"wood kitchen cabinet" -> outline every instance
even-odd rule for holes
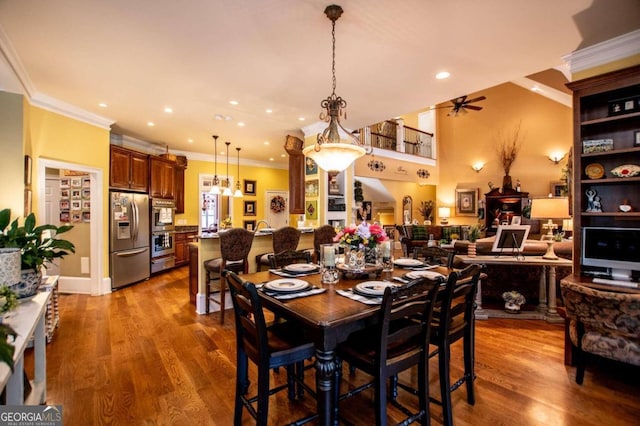
[[[177,164],[175,168],[175,190],[176,212],[178,214],[184,213],[184,185],[185,171],[185,167]]]
[[[194,231],[195,232],[177,232],[174,239],[175,255],[175,265],[176,267],[185,265],[189,263],[189,251],[188,244],[193,241],[193,239],[198,233]]]
[[[175,199],[175,170],[176,166],[175,162],[165,159],[157,157],[151,157],[150,162],[150,189],[149,194],[151,198]]]
[[[148,188],[149,164],[149,155],[113,145],[110,145],[110,175],[109,177],[110,187],[116,189],[121,189],[139,192],[147,192]]]

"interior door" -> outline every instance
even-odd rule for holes
[[[266,195],[265,218],[269,224],[270,227],[276,229],[289,225],[289,193],[286,191],[266,191],[265,194]]]

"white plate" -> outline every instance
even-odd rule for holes
[[[284,279],[279,279],[271,281],[265,284],[265,288],[273,291],[286,292],[293,292],[302,290],[309,286],[309,282],[299,279],[286,278]]]
[[[396,259],[394,263],[397,265],[402,266],[423,266],[424,264],[425,263],[417,259],[405,258],[399,258],[401,259]]]
[[[360,283],[355,286],[355,290],[360,293],[367,295],[376,296],[383,296],[384,292],[387,287],[394,287],[397,285],[390,282],[384,281],[369,281]]]
[[[283,267],[283,270],[289,272],[295,272],[299,273],[304,272],[309,272],[314,271],[318,269],[318,265],[305,263],[293,263],[295,264],[290,264]]]
[[[406,277],[412,280],[415,279],[419,278],[424,277],[431,280],[435,280],[439,278],[447,278],[442,274],[434,271],[430,271],[427,270],[423,271],[412,271],[405,274],[405,278]]]

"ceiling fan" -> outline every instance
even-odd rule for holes
[[[456,116],[460,113],[465,113],[469,110],[473,110],[477,111],[482,110],[482,107],[470,104],[481,101],[487,98],[484,96],[480,96],[473,99],[467,100],[467,96],[465,95],[453,99],[450,101],[452,105],[451,106],[447,105],[432,108],[434,109],[445,108],[451,108],[451,111],[446,115],[451,116],[451,115]]]

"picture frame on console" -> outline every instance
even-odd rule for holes
[[[471,189],[456,189],[456,216],[477,216],[478,204],[478,188],[473,188]]]
[[[492,252],[499,253],[518,254],[522,252],[530,230],[530,225],[502,225],[498,227],[495,239],[492,248]]]

